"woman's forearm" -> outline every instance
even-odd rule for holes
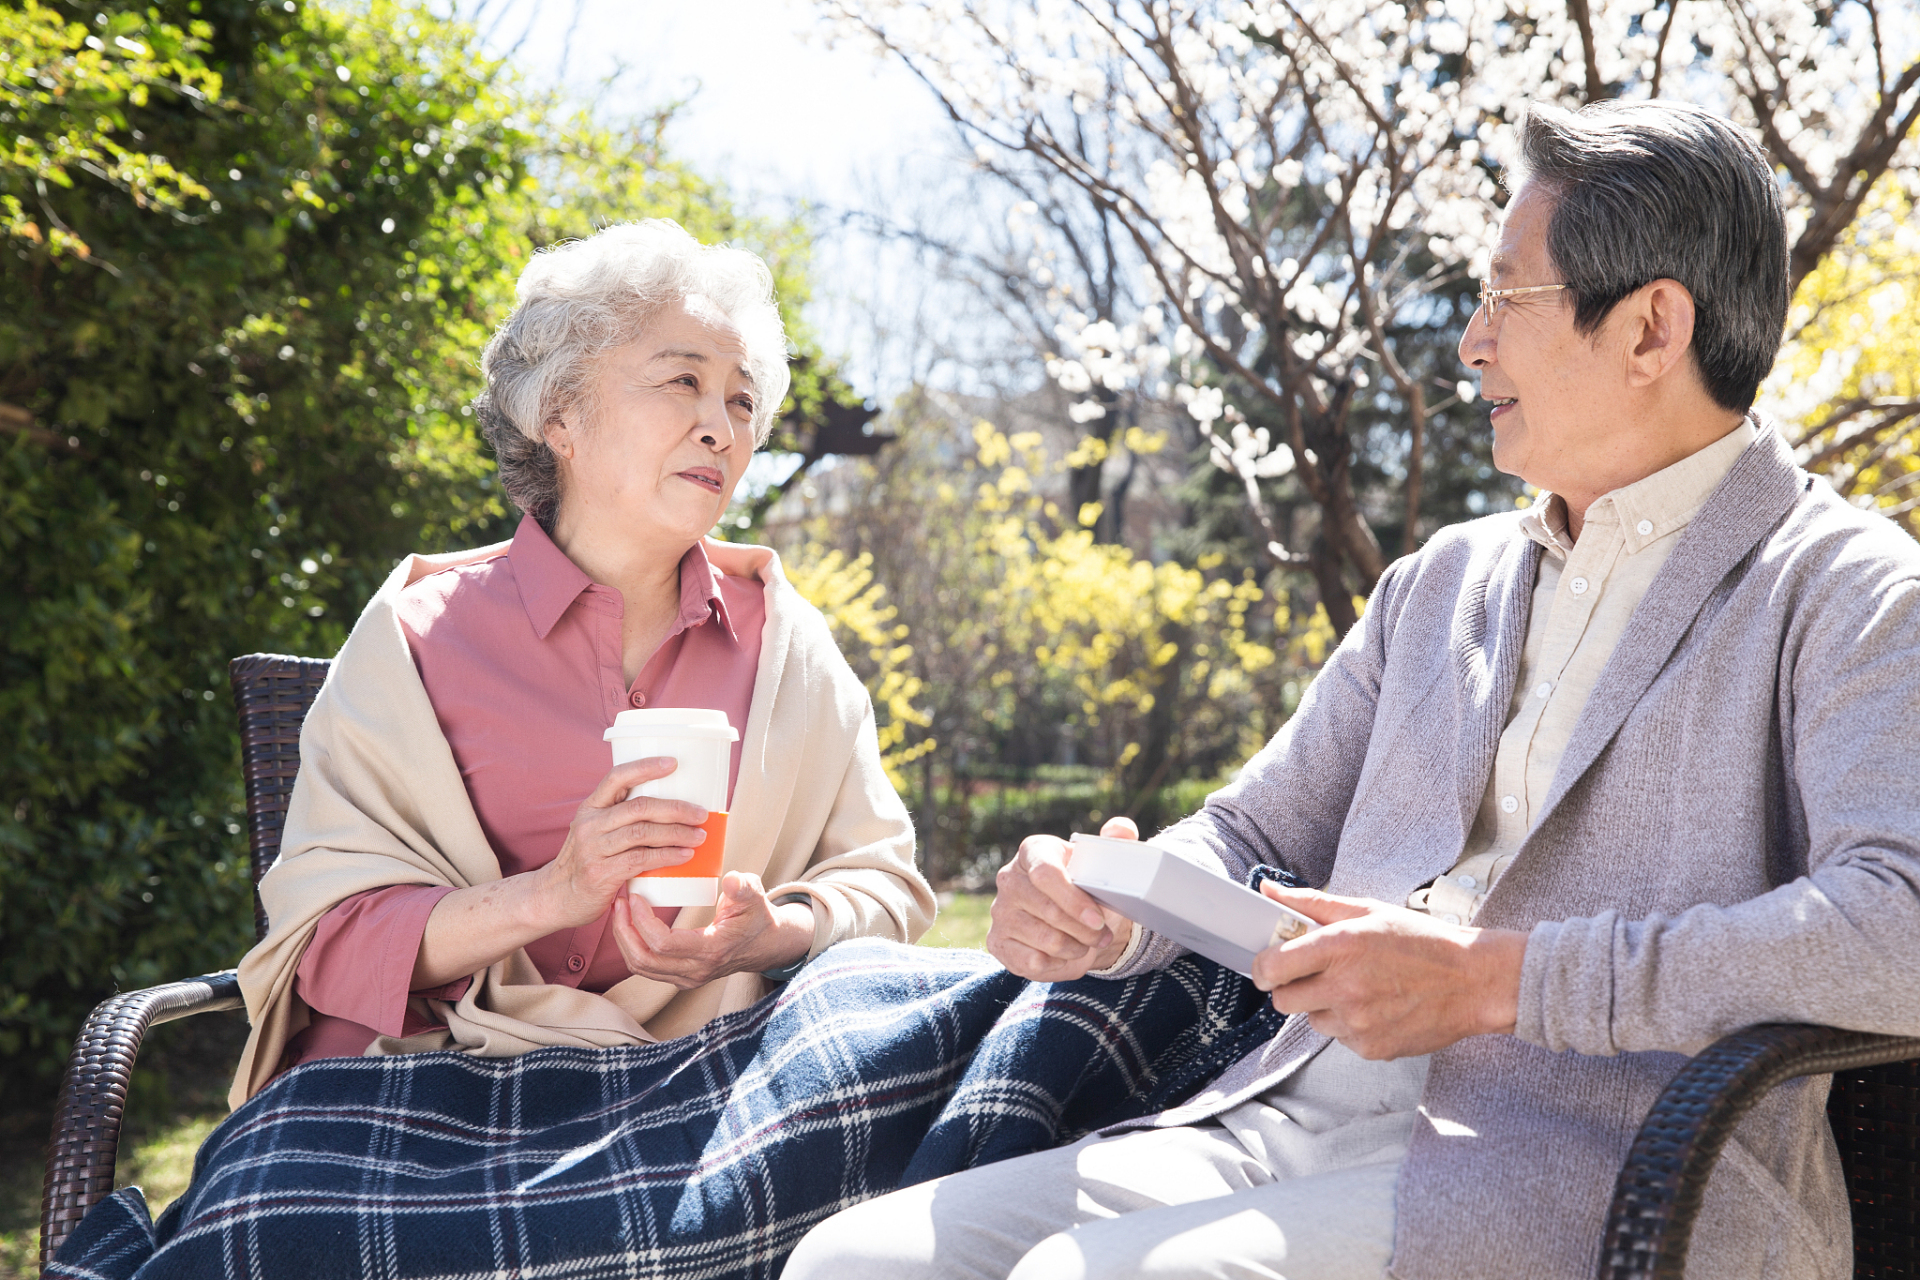
[[[550,919],[531,872],[457,890],[441,898],[428,918],[413,969],[411,989],[420,990],[440,987],[480,972],[524,946],[565,926]]]

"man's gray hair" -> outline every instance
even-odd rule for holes
[[[1542,183],[1557,199],[1546,234],[1548,251],[1574,299],[1576,331],[1591,335],[1620,301],[1657,278],[1675,279],[1692,294],[1696,311],[1692,347],[1707,390],[1718,405],[1741,413],[1749,408],[1780,347],[1790,299],[1786,229],[1773,169],[1765,154],[1745,133],[1724,119],[1683,103],[1610,101],[1573,112],[1549,105],[1533,105],[1520,128],[1521,157],[1514,178]]]
[[[566,242],[538,253],[518,277],[516,307],[486,345],[481,364],[487,387],[472,405],[497,457],[501,483],[511,501],[551,530],[561,497],[557,459],[544,438],[545,424],[573,410],[590,423],[597,409],[591,397],[600,357],[610,349],[639,339],[659,312],[691,296],[703,297],[726,315],[743,337],[755,401],[752,422],[756,447],[764,442],[790,384],[784,326],[775,303],[771,273],[756,255],[738,248],[703,245],[670,219],[611,226],[586,239]]]

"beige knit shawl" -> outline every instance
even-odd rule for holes
[[[400,629],[394,606],[401,591],[431,573],[501,555],[507,543],[468,553],[405,558],[374,596],[339,653],[301,731],[301,768],[291,797],[279,859],[260,882],[271,931],[242,961],[239,975],[252,1029],[229,1097],[236,1107],[273,1077],[290,1038],[310,1023],[310,1010],[294,992],[295,972],[323,914],[351,895],[399,883],[468,887],[502,877]],[[810,955],[845,937],[877,936],[912,942],[932,924],[934,896],[915,866],[912,822],[881,766],[870,699],[833,642],[825,620],[786,580],[771,549],[706,541],[707,556],[725,574],[757,577],[765,584],[766,620],[729,823],[726,869],[757,872],[772,891],[810,895],[817,920]],[[599,995],[545,982],[523,949],[478,974],[458,1002],[426,1001],[420,1010],[446,1028],[402,1041],[383,1036],[367,1048],[368,1055],[450,1048],[487,1056],[510,1056],[544,1046],[626,1046],[688,1034],[719,1014],[747,1007],[769,989],[757,973],[735,974],[687,991],[637,975]],[[681,923],[694,928],[711,922],[712,907],[685,910]]]

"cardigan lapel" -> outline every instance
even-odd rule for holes
[[[1594,764],[1662,670],[1714,591],[1791,509],[1807,483],[1773,424],[1762,420],[1760,437],[1744,452],[1692,522],[1631,617],[1577,721],[1532,831],[1538,832],[1569,791]]]
[[[1468,584],[1455,611],[1452,630],[1453,663],[1456,679],[1458,742],[1455,773],[1458,789],[1463,843],[1481,804],[1506,722],[1529,622],[1531,603],[1542,548],[1515,528],[1516,532],[1503,544],[1487,578]]]

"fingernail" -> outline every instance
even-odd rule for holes
[[[1079,918],[1090,927],[1102,927],[1105,918],[1096,910],[1083,911]]]

